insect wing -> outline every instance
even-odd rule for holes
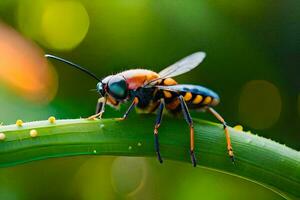
[[[181,88],[175,87],[179,85],[168,86],[158,85],[154,85],[150,87],[158,88],[160,90],[164,90],[174,92],[180,92],[181,90]]]
[[[163,78],[168,78],[177,76],[181,74],[183,74],[193,69],[199,65],[202,62],[206,55],[204,52],[196,52],[182,59],[170,66],[159,72],[160,77]]]

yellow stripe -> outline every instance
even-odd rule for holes
[[[171,92],[167,91],[163,91],[165,97],[167,98],[171,98],[172,96]]]
[[[174,85],[178,83],[174,80],[175,79],[170,78],[168,78],[164,80],[163,83],[165,85]]]
[[[203,104],[209,104],[212,100],[213,99],[209,96],[208,96],[204,99]]]
[[[217,99],[213,99],[211,103],[212,106],[216,106],[219,102],[219,100]]]
[[[187,92],[184,97],[184,100],[187,101],[191,100],[192,96],[191,92]]]
[[[201,102],[203,98],[201,95],[197,95],[193,101],[192,103],[195,104],[197,104]]]

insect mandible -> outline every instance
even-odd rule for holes
[[[166,109],[174,114],[182,112],[185,120],[189,126],[190,132],[190,155],[193,166],[196,166],[196,160],[194,150],[194,130],[193,121],[189,112],[189,109],[208,111],[212,114],[222,123],[227,143],[227,151],[233,163],[234,161],[234,156],[231,144],[230,137],[227,125],[223,117],[212,108],[219,103],[220,99],[218,95],[213,91],[202,86],[187,84],[178,84],[173,77],[183,74],[197,67],[204,59],[206,55],[204,52],[196,52],[182,59],[157,73],[153,71],[145,69],[133,69],[124,71],[117,74],[108,76],[102,79],[98,78],[95,74],[77,64],[53,55],[46,54],[45,57],[63,62],[80,70],[86,73],[98,81],[96,88],[101,97],[97,100],[96,113],[88,119],[100,118],[104,112],[106,104],[116,107],[127,101],[131,101],[131,103],[121,120],[125,120],[132,109],[136,107],[147,113],[151,113],[157,111],[157,116],[154,128],[154,141],[156,154],[159,162],[163,162],[160,152],[158,134],[158,130],[161,123],[163,110]]]

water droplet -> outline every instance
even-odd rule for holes
[[[20,127],[23,125],[23,121],[19,119],[16,121],[16,125]]]
[[[31,129],[33,130],[30,130],[30,136],[33,137],[37,137],[38,133],[35,129]]]
[[[243,131],[243,127],[241,125],[237,125],[233,127],[235,130],[239,131]]]
[[[51,124],[55,123],[56,119],[54,116],[50,116],[48,119],[48,120]]]
[[[6,136],[4,133],[0,133],[0,140],[5,140]]]

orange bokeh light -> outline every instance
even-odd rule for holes
[[[57,89],[57,76],[53,67],[47,64],[47,62],[43,55],[42,51],[35,45],[21,36],[18,32],[0,22],[0,82],[4,83],[9,87],[25,98],[34,101],[45,103],[49,102],[55,96]]]

